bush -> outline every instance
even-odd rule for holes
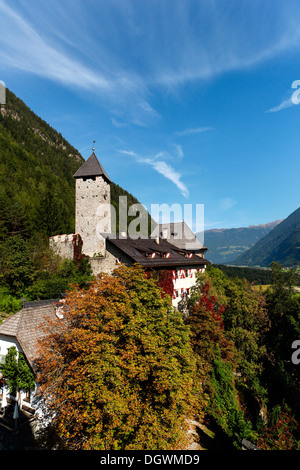
[[[299,437],[299,426],[291,412],[290,408],[285,404],[275,406],[271,412],[266,426],[262,428],[257,445],[264,450],[299,450],[300,446]]]
[[[30,300],[37,300],[56,299],[60,298],[63,293],[68,289],[69,285],[68,280],[65,279],[58,276],[54,276],[44,280],[40,280],[36,282],[28,288],[26,292]]]

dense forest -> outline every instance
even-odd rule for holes
[[[7,88],[7,104],[0,109],[0,176],[1,180],[0,195],[0,313],[11,313],[20,309],[21,299],[34,300],[49,298],[56,298],[65,291],[70,282],[85,280],[91,275],[88,264],[85,259],[79,262],[69,261],[62,262],[50,252],[48,245],[49,237],[57,234],[74,233],[75,227],[75,182],[73,175],[84,161],[80,153],[65,140],[62,135],[34,113]],[[117,231],[118,225],[119,196],[127,196],[128,207],[140,201],[117,184],[111,183],[111,201],[117,212]]]
[[[271,268],[254,268],[238,266],[233,266],[214,264],[213,266],[219,269],[226,274],[230,278],[243,278],[257,286],[264,286],[272,284],[272,272]],[[300,285],[300,281],[299,270],[295,270],[295,285]],[[290,269],[285,269],[285,274],[287,277]]]

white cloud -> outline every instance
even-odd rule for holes
[[[23,18],[21,14],[11,8],[5,0],[0,0],[0,65],[4,63],[6,68],[12,68],[60,83],[68,87],[72,87],[93,92],[101,98],[104,105],[108,104],[112,112],[121,117],[125,116],[127,121],[140,126],[159,118],[159,114],[155,111],[147,101],[148,89],[141,77],[133,70],[125,70],[109,51],[100,51],[101,46],[95,43],[93,47],[98,47],[98,54],[104,61],[100,64],[96,60],[91,64],[81,50],[81,44],[73,44],[71,49],[66,41],[62,41],[60,35],[52,29],[49,17],[49,29],[38,33],[38,25],[34,26],[29,20]],[[113,124],[117,127],[121,123],[114,118]],[[57,8],[54,3],[53,9]]]
[[[20,16],[11,9],[4,1],[0,0],[0,9],[2,18],[1,23],[1,29],[0,44],[3,43],[0,52],[0,56],[5,62],[6,66],[10,66],[21,70],[39,75],[66,84],[88,89],[92,87],[107,91],[111,89],[112,84],[104,77],[85,66],[77,60],[71,58],[48,43]]]
[[[122,150],[118,151],[123,154],[131,156],[138,157],[136,153],[132,151]]]
[[[168,179],[176,185],[184,197],[186,198],[189,196],[189,192],[186,186],[181,180],[181,174],[173,169],[170,165],[167,164],[163,161],[158,161],[146,160],[143,162],[150,164],[155,170],[166,178]]]
[[[226,211],[230,209],[237,204],[237,201],[236,201],[231,198],[224,198],[220,200],[220,204],[219,205],[221,210]]]
[[[164,156],[164,153],[162,152],[157,153],[154,157],[150,158],[146,157],[142,157],[134,152],[126,150],[119,150],[119,152],[133,157],[140,163],[149,165],[156,171],[174,184],[179,189],[181,193],[185,198],[189,198],[189,191],[185,184],[181,181],[182,175],[171,166],[164,161],[159,159]]]
[[[271,113],[280,111],[284,109],[286,109],[292,106],[293,106],[293,102],[292,102],[291,98],[289,98],[284,100],[283,100],[280,104],[274,107],[273,107],[266,111],[267,112],[271,112]]]
[[[177,154],[180,160],[181,159],[184,157],[184,154],[182,146],[178,144],[173,144],[175,148]]]
[[[113,115],[119,119],[112,121],[115,126],[128,122],[141,126],[151,123],[160,117],[152,105],[153,91],[174,91],[190,82],[210,79],[230,71],[249,68],[299,45],[300,39],[299,21],[300,17],[300,8],[296,1],[289,9],[284,2],[260,2],[248,1],[246,16],[244,2],[236,2],[228,8],[226,2],[199,0],[193,2],[178,0],[143,2],[116,0],[110,2],[86,0],[71,0],[44,2],[35,1],[15,2],[0,0],[0,66],[17,69],[72,87],[91,91],[101,97],[103,104],[109,107]],[[198,128],[185,129],[179,135],[188,135],[204,132],[211,128]]]
[[[176,134],[180,136],[184,136],[188,135],[201,133],[209,131],[214,129],[211,127],[199,127],[195,128],[189,128],[179,132],[176,132]]]
[[[113,125],[114,126],[118,128],[121,128],[128,127],[128,123],[124,122],[121,122],[116,119],[113,117],[112,116],[111,121]]]

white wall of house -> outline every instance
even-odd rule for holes
[[[36,410],[37,406],[33,404],[37,401],[35,395],[36,390],[31,391],[29,397],[27,391],[20,391],[17,397],[9,393],[8,387],[5,387],[7,395],[13,400],[17,399],[19,403],[19,407],[25,405],[30,407]],[[15,346],[18,352],[23,352],[16,338],[3,335],[0,335],[0,363],[3,363],[5,361],[5,357],[7,353],[9,348]],[[3,395],[4,389],[0,389],[0,394]],[[1,397],[0,399],[0,408],[1,406]]]
[[[180,301],[186,297],[190,295],[190,289],[195,286],[198,272],[205,272],[205,265],[202,269],[191,268],[193,269],[180,268],[173,271],[173,279],[174,293],[172,301],[173,307],[177,307]]]
[[[0,335],[0,363],[2,363],[5,359],[5,357],[10,347],[15,346],[18,352],[22,351],[20,346],[15,337],[9,337],[4,335]]]

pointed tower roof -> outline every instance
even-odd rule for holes
[[[110,184],[112,182],[111,181],[100,163],[96,156],[94,152],[90,155],[90,156],[77,171],[73,176],[75,177],[73,178],[84,178],[94,176],[101,176],[105,178]]]

